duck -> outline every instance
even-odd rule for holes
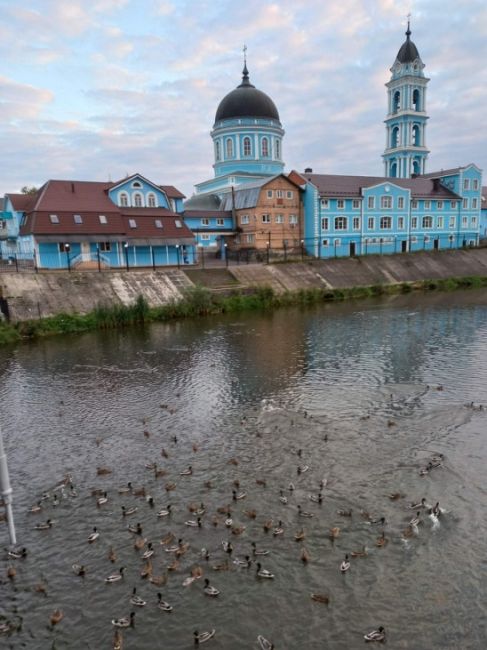
[[[227,516],[224,523],[227,528],[231,528],[233,524],[233,520],[231,516]]]
[[[290,482],[288,486],[288,490],[291,492],[293,492],[295,489],[294,483],[292,482]]]
[[[117,619],[112,619],[111,623],[116,627],[121,628],[123,628],[134,627],[135,623],[135,612],[131,612],[129,616],[130,617],[125,617]]]
[[[73,563],[72,568],[73,572],[78,576],[83,577],[85,576],[86,572],[84,565],[74,564]]]
[[[140,522],[136,523],[138,524],[132,525],[128,525],[127,529],[129,533],[135,534],[138,535],[142,535],[142,527]]]
[[[102,467],[97,467],[97,475],[101,476],[106,475],[108,475],[112,473],[112,470],[108,469],[110,468]]]
[[[170,571],[175,571],[179,569],[180,563],[179,561],[176,557],[171,563],[167,565],[167,570]]]
[[[256,566],[257,571],[256,572],[257,577],[267,579],[274,579],[275,576],[271,572],[267,570],[262,568],[260,563],[257,563]]]
[[[314,517],[314,514],[306,511],[303,511],[301,505],[298,505],[297,507],[299,516],[309,518]]]
[[[194,631],[193,636],[194,640],[194,644],[197,645],[204,643],[211,639],[215,634],[215,629],[210,630],[212,631],[207,631],[200,633],[199,634],[197,630]]]
[[[368,555],[367,547],[365,546],[363,546],[362,551],[352,551],[351,554],[352,558],[356,558],[365,557]]]
[[[376,545],[377,547],[381,547],[385,546],[388,542],[389,540],[385,537],[385,533],[383,531],[381,535],[376,541]]]
[[[152,564],[150,559],[146,561],[146,562],[143,566],[140,571],[140,577],[143,579],[150,578],[150,577],[152,573]]]
[[[433,508],[431,510],[431,514],[438,518],[443,512],[439,505],[439,502],[437,502]]]
[[[193,472],[192,467],[190,464],[186,469],[180,472],[180,476],[187,476],[192,475]]]
[[[237,493],[236,490],[232,490],[232,497],[235,501],[244,499],[246,496],[246,492],[243,492]]]
[[[97,527],[93,527],[93,532],[89,535],[88,539],[88,543],[90,543],[90,544],[96,541],[99,537],[99,532],[97,529]]]
[[[300,559],[304,564],[308,563],[311,559],[310,555],[306,548],[303,547],[301,551]]]
[[[211,489],[213,486],[213,484],[211,480],[208,480],[204,482],[204,487],[208,489]]]
[[[216,588],[211,585],[209,579],[206,578],[205,581],[203,590],[205,594],[211,597],[217,597],[220,593],[220,591]]]
[[[157,586],[164,586],[167,582],[167,574],[165,574],[158,576],[154,576],[150,575],[148,578],[151,583]]]
[[[126,507],[122,505],[121,507],[122,511],[122,516],[126,517],[136,513],[138,508],[135,506],[134,506],[127,508]]]
[[[176,483],[172,482],[169,482],[165,484],[165,489],[167,492],[172,491],[176,489]]]
[[[239,535],[243,533],[246,529],[246,526],[232,526],[231,531],[233,535]]]
[[[273,520],[271,519],[269,520],[268,520],[263,524],[263,528],[265,532],[269,532],[272,529],[273,525]]]
[[[54,626],[58,624],[64,618],[64,614],[61,609],[56,609],[51,613],[50,618],[50,622],[52,626]]]
[[[339,509],[336,511],[337,515],[344,517],[351,517],[352,515],[352,511],[351,509],[347,510]]]
[[[17,574],[15,567],[11,566],[9,566],[7,572],[7,576],[9,579],[13,581],[15,578]]]
[[[333,541],[339,536],[340,532],[340,528],[338,527],[334,527],[330,529],[329,538]]]
[[[157,464],[155,464],[154,471],[154,478],[158,478],[163,477],[167,474],[167,471],[166,470],[162,468],[158,468]]]
[[[117,557],[116,553],[113,548],[114,547],[110,547],[109,551],[108,556],[109,561],[113,563],[116,561]]]
[[[313,502],[320,504],[322,504],[323,498],[321,491],[318,495],[311,494],[309,495],[309,499]]]
[[[191,527],[197,527],[202,528],[201,517],[198,517],[196,521],[194,520],[189,520],[185,522],[185,525]]]
[[[397,492],[395,493],[390,493],[388,496],[389,499],[393,501],[402,498],[403,496],[401,493]]]
[[[381,517],[381,518],[375,520],[369,519],[369,523],[372,525],[384,525],[385,523],[385,517]]]
[[[348,555],[345,555],[345,559],[342,562],[340,566],[340,569],[342,573],[343,573],[349,570],[351,565],[349,559]]]
[[[283,494],[283,490],[280,490],[280,495],[279,499],[282,504],[286,505],[288,502],[288,498]]]
[[[247,509],[243,511],[245,515],[251,519],[255,519],[257,515],[257,514],[256,510],[252,509]]]
[[[420,476],[424,476],[428,474],[431,469],[433,469],[433,464],[430,460],[426,466],[420,469],[419,474]]]
[[[301,465],[297,467],[297,474],[299,475],[308,471],[309,467],[308,465]]]
[[[144,464],[146,469],[151,471],[156,469],[157,468],[157,464],[154,462],[149,462]]]
[[[167,452],[163,447],[161,451],[161,456],[164,458],[168,459],[169,458],[169,454]]]
[[[169,503],[166,507],[166,508],[160,510],[157,514],[158,518],[170,516],[169,515],[171,514],[172,505],[170,504]]]
[[[119,494],[127,494],[132,492],[132,483],[128,481],[127,486],[119,488],[118,491]]]
[[[178,549],[175,554],[177,558],[185,554],[189,548],[189,544],[188,542],[184,543],[180,540],[178,547]]]
[[[212,565],[212,569],[216,571],[224,571],[229,570],[230,566],[227,559],[223,562],[215,565]]]
[[[150,541],[147,546],[147,550],[142,554],[142,559],[146,560],[150,558],[154,553],[153,545]]]
[[[232,458],[227,461],[227,464],[230,464],[234,466],[238,466],[239,465],[239,461],[235,458]]]
[[[170,532],[167,534],[161,539],[160,544],[162,545],[166,545],[170,543],[174,540],[174,534]]]
[[[233,547],[231,543],[231,542],[223,540],[222,543],[222,547],[225,553],[231,554],[233,551]]]
[[[385,640],[385,630],[383,626],[381,626],[376,630],[372,631],[364,635],[364,640],[367,642],[384,642]]]
[[[265,479],[256,479],[256,484],[262,487],[266,487],[267,484]]]
[[[259,555],[264,556],[269,554],[269,551],[267,550],[262,549],[258,549],[255,542],[252,542],[251,544],[252,548],[252,552],[254,556],[258,556]]]
[[[144,601],[141,597],[136,594],[136,587],[134,586],[132,593],[132,595],[130,601],[132,605],[139,607],[143,607],[146,605],[146,601]]]
[[[40,523],[34,526],[34,529],[37,530],[45,530],[49,529],[53,526],[54,522],[50,519],[49,519],[44,523]]]
[[[257,640],[258,643],[261,650],[274,650],[275,645],[261,635],[258,635]]]
[[[425,508],[426,506],[426,498],[422,498],[420,502],[416,503],[414,503],[414,502],[409,505],[409,508],[412,509]]]
[[[98,507],[108,502],[107,492],[105,491],[102,496],[101,496],[97,498],[96,503]]]
[[[146,495],[146,490],[144,486],[139,487],[141,488],[132,488],[132,492],[134,496],[143,497],[147,496]]]
[[[414,527],[416,527],[421,523],[420,512],[419,510],[416,514],[416,516],[411,519],[409,523],[409,526]]]
[[[125,567],[121,567],[118,573],[114,573],[105,578],[105,582],[107,583],[111,583],[119,581],[123,579],[124,575]]]
[[[32,506],[31,507],[29,511],[30,513],[34,513],[34,514],[39,512],[43,509],[41,503],[41,501],[38,501],[37,504],[36,504]]]
[[[250,556],[246,555],[244,559],[238,558],[234,559],[233,562],[236,566],[241,566],[247,568],[249,568],[252,562],[250,558]]]
[[[157,594],[158,601],[157,605],[159,609],[166,612],[170,612],[174,609],[173,608],[170,604],[162,599],[162,595],[159,591]]]
[[[205,512],[205,507],[204,503],[200,503],[202,504],[191,504],[188,506],[188,510],[192,513],[198,515],[203,515]]]
[[[301,530],[295,533],[294,538],[297,541],[301,541],[305,539],[305,533],[304,529],[301,529]]]
[[[311,599],[317,602],[328,605],[330,600],[328,595],[317,593],[312,593],[311,595]]]
[[[27,557],[27,550],[24,546],[23,548],[10,550],[7,554],[9,558],[16,559],[22,559]]]
[[[283,529],[282,522],[283,521],[279,520],[278,524],[273,530],[273,535],[274,537],[280,535],[282,535],[284,531]]]

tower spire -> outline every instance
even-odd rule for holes
[[[244,43],[243,49],[244,59],[244,65],[242,73],[242,81],[239,87],[248,86],[253,87],[249,79],[249,73],[247,67],[247,60],[246,55],[247,51],[247,47]]]
[[[406,34],[408,41],[411,35],[410,24],[411,13],[408,13],[407,17],[408,21],[408,25],[407,30],[405,34]]]

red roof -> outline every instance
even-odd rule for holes
[[[169,198],[181,198],[183,199],[187,197],[178,190],[178,189],[171,185],[160,185],[159,187],[164,191]]]
[[[14,210],[24,212],[32,208],[36,201],[39,193],[39,191],[35,194],[7,194],[7,195],[11,202]]]

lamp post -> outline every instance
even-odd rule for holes
[[[205,268],[204,263],[204,247],[201,243],[199,246],[199,247],[202,270],[203,269]]]
[[[67,260],[67,267],[69,273],[71,271],[70,258],[69,254],[70,252],[70,244],[68,243],[66,243],[64,247],[65,247],[66,256]]]
[[[12,494],[13,492],[10,483],[7,464],[7,460],[3,444],[3,439],[1,429],[0,430],[0,494],[5,505],[10,541],[12,545],[16,545],[16,534],[13,520],[12,503]]]
[[[224,248],[225,260],[225,264],[228,269],[228,254],[227,250],[228,244],[226,243],[224,243]]]
[[[123,246],[124,246],[126,268],[127,271],[129,271],[129,266],[128,247],[128,242],[125,242]]]
[[[302,263],[304,260],[304,241],[302,238],[301,243],[301,253]]]
[[[179,250],[180,248],[179,244],[176,244],[176,248],[177,258],[177,262],[178,270],[180,267],[180,254]]]
[[[268,266],[269,264],[270,250],[270,246],[269,242],[267,242],[266,249],[266,260]]]

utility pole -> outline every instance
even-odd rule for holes
[[[7,463],[7,459],[4,450],[2,433],[0,427],[0,489],[5,507],[11,545],[16,545],[16,537],[15,528],[13,520],[12,503],[12,495],[13,491],[10,485]]]

